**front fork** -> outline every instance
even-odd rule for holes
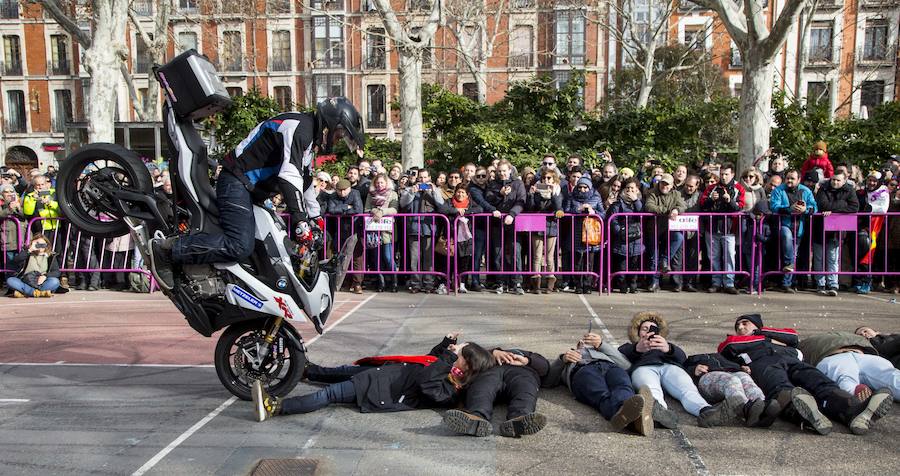
[[[258,347],[255,356],[251,355],[246,355],[251,366],[254,371],[260,371],[263,364],[271,351],[274,342],[281,328],[284,318],[281,316],[275,316],[266,330],[263,341]]]

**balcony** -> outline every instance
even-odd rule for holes
[[[292,67],[291,62],[289,58],[283,58],[273,57],[269,59],[269,72],[286,72],[291,71]]]
[[[870,9],[879,10],[891,8],[895,7],[900,6],[900,0],[860,0],[860,9]]]
[[[817,5],[817,12],[831,11],[842,8],[844,5],[844,0],[819,0],[819,2]]]
[[[896,56],[896,51],[895,47],[883,46],[876,48],[864,48],[864,50],[856,52],[856,61],[858,66],[879,67],[892,67]]]
[[[71,75],[71,66],[67,59],[54,62],[48,62],[47,67],[48,75],[61,76],[66,76]]]
[[[532,54],[517,54],[509,57],[508,62],[508,68],[532,68]]]
[[[18,2],[15,0],[4,0],[0,2],[0,18],[5,19],[18,19],[19,15],[19,11]]]
[[[12,63],[8,64],[0,61],[0,71],[2,71],[4,76],[23,76],[23,71],[21,62]]]
[[[369,129],[385,129],[387,124],[383,114],[380,114],[378,118],[369,117],[367,120],[367,125]]]

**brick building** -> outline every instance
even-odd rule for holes
[[[230,93],[239,94],[256,87],[287,107],[289,103],[309,105],[328,95],[346,95],[359,107],[369,132],[381,136],[399,128],[399,115],[389,110],[398,90],[397,55],[370,0],[254,0],[175,0],[169,28],[169,55],[194,47],[215,62]],[[0,114],[2,121],[0,156],[10,165],[43,167],[63,157],[66,123],[84,121],[84,97],[91,80],[80,67],[78,45],[36,5],[0,0],[0,29],[3,51],[0,61]],[[860,107],[895,99],[899,82],[897,49],[900,0],[820,0],[820,8],[810,17],[806,14],[791,34],[777,61],[777,85],[794,96],[828,101],[837,114],[860,114]],[[584,104],[589,108],[601,101],[615,69],[625,67],[620,46],[600,25],[585,18],[611,14],[595,6],[585,7],[582,0],[508,0],[500,21],[498,38],[487,64],[487,102],[501,100],[510,81],[531,78],[538,72],[550,74],[556,83],[567,81],[573,69],[585,70]],[[740,57],[721,24],[711,12],[685,2],[671,18],[666,40],[703,47],[721,68],[734,95],[741,93]],[[423,71],[423,80],[474,97],[475,81],[458,56],[453,33],[444,25],[437,31]],[[128,65],[140,96],[146,93],[151,62],[132,28],[126,38],[131,55]],[[136,117],[123,79],[118,89],[116,113],[124,128]],[[118,134],[134,148],[143,146],[152,156],[154,131],[126,130]],[[158,0],[134,0],[132,7],[147,31],[151,31]],[[394,8],[412,15],[425,15],[429,2],[422,0],[393,0]],[[786,0],[765,0],[769,25],[772,11],[779,11]],[[651,0],[635,0],[636,9],[650,9]],[[644,17],[638,12],[633,17],[637,23]]]

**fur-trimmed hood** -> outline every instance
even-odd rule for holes
[[[644,311],[635,314],[631,320],[628,335],[631,343],[637,343],[639,339],[639,330],[642,323],[646,321],[651,321],[657,324],[659,328],[659,335],[664,338],[668,338],[668,326],[664,318],[658,313],[654,311]]]

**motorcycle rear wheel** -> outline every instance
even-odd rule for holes
[[[116,215],[113,199],[105,194],[92,195],[86,191],[90,186],[92,180],[105,180],[107,184],[138,193],[147,195],[153,193],[152,179],[147,168],[139,156],[134,152],[118,145],[105,143],[93,143],[80,148],[62,162],[57,182],[57,194],[62,213],[74,226],[89,235],[100,238],[112,238],[127,234],[130,230],[121,217]]]
[[[256,344],[262,344],[265,331],[266,321],[262,319],[233,325],[223,332],[218,341],[215,351],[215,368],[221,383],[234,395],[244,400],[251,400],[251,387],[254,379],[262,380],[264,389],[271,395],[280,397],[289,394],[300,380],[307,362],[305,352],[291,344],[284,328],[280,329],[274,345],[281,349],[273,349],[265,361],[260,372],[254,371],[246,359],[244,352],[254,353]]]

